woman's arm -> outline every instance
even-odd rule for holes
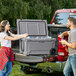
[[[10,35],[13,37],[19,37],[23,35],[24,34],[19,35],[21,34],[14,34],[10,32]]]
[[[29,35],[26,33],[24,34],[19,35],[15,35],[11,36],[13,35],[9,36],[5,36],[4,39],[14,41],[15,40],[19,40],[19,39],[27,37]]]

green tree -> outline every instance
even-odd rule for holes
[[[76,0],[47,0],[47,4],[50,5],[51,5],[51,9],[50,18],[52,18],[56,10],[60,9],[64,9],[62,8],[67,9],[73,8],[72,9],[76,8]],[[46,0],[42,0],[45,2],[46,2]]]
[[[28,18],[31,19],[47,19],[49,21],[50,18],[49,18],[51,7],[45,4],[40,0],[35,1],[37,0],[33,0],[29,2],[30,10],[29,11]]]
[[[28,11],[29,9],[29,4],[24,1],[20,0],[1,0],[0,5],[0,21],[4,19],[6,19],[10,21],[12,26],[15,26],[16,24],[16,20],[19,19],[23,18],[27,18]]]
[[[0,21],[4,19],[5,19],[9,20],[12,26],[16,26],[16,20],[19,19],[46,19],[48,22],[49,24],[51,22],[51,18],[52,18],[56,10],[58,9],[69,8],[67,9],[71,8],[75,8],[76,6],[76,0],[0,0]]]

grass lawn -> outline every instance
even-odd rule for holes
[[[10,75],[11,76],[63,76],[63,73],[62,72],[58,72],[48,73],[44,72],[32,74],[27,74],[23,72],[20,68],[20,65],[18,64],[14,64],[12,71]],[[49,63],[46,63],[42,64],[38,64],[38,67],[40,65],[41,66],[42,65],[43,66],[46,65],[44,66],[49,65],[51,65]],[[42,67],[42,68],[43,68],[44,67]]]

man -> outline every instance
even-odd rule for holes
[[[69,37],[68,38],[68,42],[65,40],[61,40],[61,44],[69,46],[68,47],[68,49],[69,55],[64,68],[63,72],[65,76],[70,76],[70,73],[72,69],[73,71],[74,76],[76,76],[76,19],[72,17],[69,17],[67,23],[67,27],[70,28],[70,31],[63,32],[63,33],[58,36],[61,38],[68,35]]]

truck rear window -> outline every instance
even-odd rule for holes
[[[53,23],[57,24],[61,24],[66,25],[68,17],[75,17],[76,19],[76,13],[64,13],[60,12],[62,13],[57,13],[54,19]]]

